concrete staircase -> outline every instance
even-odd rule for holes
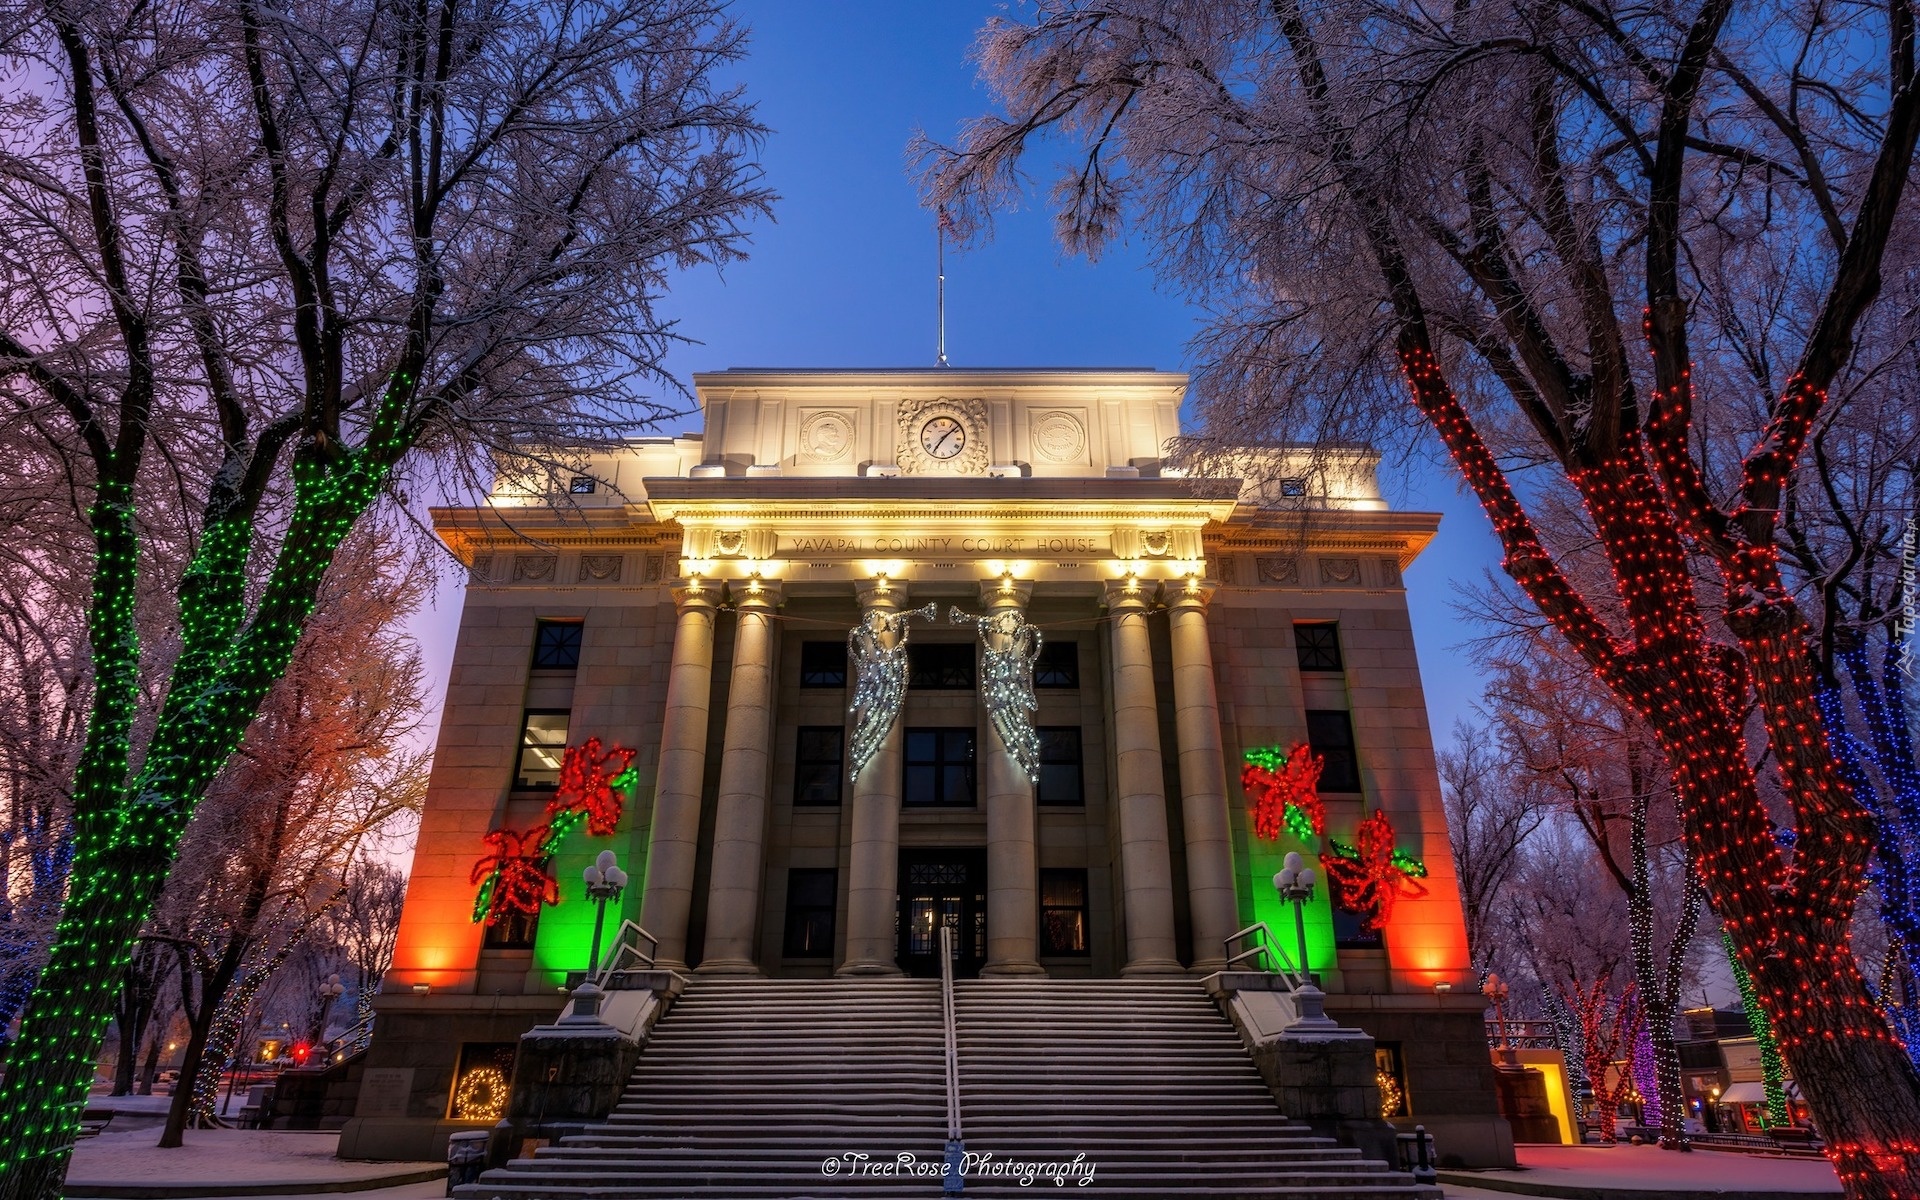
[[[541,1149],[457,1191],[466,1200],[549,1197],[939,1197],[946,1103],[938,982],[888,979],[779,981],[697,978],[655,1029],[623,1100],[604,1128]],[[1338,1197],[1342,1200],[1403,1200],[1440,1194],[1282,1118],[1230,1025],[1193,979],[1079,981],[963,981],[956,985],[964,1131],[970,1153],[993,1156],[965,1182],[968,1197],[1032,1196],[1053,1181],[990,1174],[995,1162],[1069,1163],[1079,1154],[1094,1178],[1081,1193],[1110,1197]],[[910,1155],[915,1175],[876,1173]]]
[[[1194,979],[1169,979],[962,981],[955,984],[963,1125],[968,1150],[1029,1162],[1070,1162],[1080,1155],[1096,1168],[1088,1191],[1108,1196],[1340,1197],[1344,1200],[1401,1200],[1440,1193],[1282,1117],[1234,1029]],[[975,1172],[967,1179],[966,1194],[992,1197],[1034,1194],[1013,1180]]]

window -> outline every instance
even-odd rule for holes
[[[589,476],[573,476],[570,481],[569,492],[576,495],[595,493],[597,484],[595,479]]]
[[[578,668],[582,641],[583,628],[580,622],[537,621],[534,644],[533,665],[534,669],[551,669],[572,670]]]
[[[1084,869],[1044,869],[1039,872],[1041,919],[1041,953],[1047,955],[1085,955],[1089,953],[1088,936],[1087,873]]]
[[[1301,623],[1294,626],[1299,669],[1303,671],[1342,671],[1343,667],[1336,623]]]
[[[918,690],[970,690],[975,688],[975,655],[973,642],[938,643],[911,642],[908,647],[909,663],[909,687]]]
[[[806,641],[801,648],[800,686],[804,688],[842,688],[846,686],[848,674],[848,650],[845,642]]]
[[[484,927],[483,949],[512,950],[529,950],[534,946],[539,914],[523,912],[515,909],[508,909],[497,921]]]
[[[1332,921],[1336,950],[1373,950],[1382,948],[1382,937],[1379,931],[1366,929],[1361,914],[1349,912],[1336,902],[1332,907]]]
[[[1054,688],[1071,689],[1080,687],[1078,641],[1061,640],[1045,642],[1034,664],[1034,683],[1037,688]]]
[[[970,728],[911,728],[906,731],[903,803],[910,805],[941,806],[972,806],[975,802],[975,731]]]
[[[1283,498],[1301,498],[1307,495],[1307,484],[1304,478],[1294,477],[1280,479],[1280,491]]]
[[[841,802],[841,784],[843,760],[843,729],[838,726],[803,726],[797,732],[794,801],[795,806],[838,806]]]
[[[1083,806],[1081,729],[1077,727],[1036,727],[1040,744],[1040,778],[1036,788],[1036,801],[1040,804],[1074,806]]]
[[[514,787],[526,790],[550,790],[557,787],[568,734],[569,713],[565,711],[529,710],[524,715]]]
[[[835,869],[795,868],[788,871],[787,908],[783,952],[786,957],[830,958],[834,952],[837,873]]]
[[[1308,710],[1306,714],[1310,749],[1324,761],[1317,791],[1322,792],[1360,792],[1361,787],[1350,715],[1346,710]]]

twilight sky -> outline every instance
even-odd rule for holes
[[[870,367],[935,365],[934,231],[906,174],[905,146],[917,126],[944,140],[988,102],[964,56],[979,26],[1004,5],[996,0],[735,0],[734,14],[753,30],[749,56],[737,70],[772,133],[762,155],[769,182],[782,196],[774,222],[756,230],[751,260],[730,268],[723,281],[709,272],[684,277],[665,308],[698,344],[677,350],[668,361],[675,376],[730,367]],[[1045,212],[1029,209],[1002,217],[993,243],[948,258],[948,351],[955,366],[1141,366],[1183,370],[1197,314],[1177,298],[1156,291],[1139,246],[1121,246],[1096,266],[1060,255]],[[1453,647],[1474,633],[1452,613],[1452,580],[1472,580],[1497,563],[1497,546],[1477,505],[1459,491],[1447,465],[1382,466],[1382,482],[1393,508],[1443,512],[1439,537],[1405,575],[1435,742],[1444,746],[1456,716],[1468,716],[1480,689],[1473,665]],[[460,608],[460,587],[450,582],[417,625],[427,651],[437,710]],[[659,432],[698,429],[691,414]]]

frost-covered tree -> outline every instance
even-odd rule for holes
[[[672,406],[647,397],[674,332],[658,305],[671,272],[741,255],[746,224],[769,206],[752,154],[760,131],[741,95],[715,79],[744,49],[719,0],[597,0],[479,5],[328,0],[274,7],[243,0],[21,4],[0,10],[0,396],[11,429],[58,458],[89,538],[88,709],[72,789],[73,881],[0,1086],[0,1198],[56,1196],[124,962],[166,876],[184,827],[289,661],[336,549],[377,497],[419,485],[435,467],[478,472],[544,445],[578,445]],[[141,657],[141,517],[162,487],[189,512],[191,558],[164,602],[180,648],[158,667]]]
[[[1439,7],[1380,0],[1061,0],[986,28],[977,55],[1004,113],[974,120],[953,147],[922,145],[927,193],[964,236],[1020,189],[1020,167],[1036,138],[1058,135],[1075,148],[1052,193],[1063,243],[1090,253],[1129,228],[1150,238],[1163,277],[1209,309],[1194,389],[1211,438],[1370,437],[1412,412],[1446,446],[1501,539],[1506,573],[1594,674],[1647,725],[1668,764],[1691,856],[1761,995],[1849,1196],[1920,1194],[1920,1083],[1846,944],[1872,844],[1871,823],[1826,739],[1811,630],[1781,553],[1780,513],[1812,435],[1894,321],[1875,321],[1883,274],[1913,270],[1915,207],[1907,194],[1920,122],[1913,0],[1863,7],[1785,0],[1737,10],[1730,0],[1647,7],[1592,0],[1470,0]],[[1559,566],[1568,548],[1535,526],[1520,471],[1547,472],[1578,499],[1579,533],[1610,566],[1603,587],[1584,587]],[[1724,390],[1732,319],[1765,319],[1768,352],[1734,397]],[[1796,838],[1790,852],[1776,839],[1746,729],[1754,705]],[[1754,287],[1781,294],[1778,305],[1747,304]]]

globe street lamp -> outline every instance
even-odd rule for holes
[[[1290,851],[1284,858],[1282,870],[1273,877],[1273,883],[1282,900],[1292,904],[1296,920],[1296,934],[1299,971],[1309,982],[1312,978],[1307,958],[1307,948],[1304,927],[1304,905],[1312,896],[1317,876],[1314,868],[1305,866],[1301,854]]]
[[[317,1004],[316,1017],[309,1041],[315,1045],[324,1042],[328,1019],[334,1006],[344,993],[345,989],[338,973],[332,973],[318,987],[316,992]]]
[[[1495,1048],[1495,1061],[1501,1063],[1513,1063],[1515,1059],[1507,1025],[1504,1016],[1504,1005],[1510,994],[1510,985],[1490,970],[1482,987],[1483,994],[1491,1001],[1494,1013],[1494,1023],[1498,1044]]]
[[[585,868],[583,872],[588,897],[596,902],[597,906],[587,978],[590,983],[600,966],[600,952],[605,909],[608,902],[618,897],[628,881],[628,876],[617,864],[617,856],[612,849],[600,851],[594,863]]]

